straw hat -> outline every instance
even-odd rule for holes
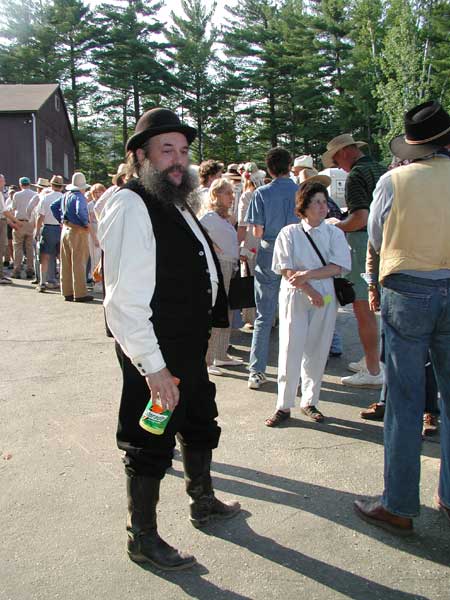
[[[119,178],[127,173],[127,167],[126,163],[120,163],[115,174],[108,174],[112,179],[112,181],[113,185],[117,185],[117,182]]]
[[[59,186],[63,187],[65,185],[63,177],[59,175],[53,175],[49,183],[51,185]]]
[[[332,139],[327,145],[327,150],[322,156],[322,161],[325,168],[336,166],[333,159],[334,155],[341,149],[351,145],[355,145],[359,148],[368,144],[365,142],[359,141],[355,141],[351,134],[342,134]]]
[[[294,161],[293,168],[298,167],[307,168],[311,169],[314,168],[313,163],[313,159],[311,155],[304,155],[297,157]]]
[[[427,156],[442,147],[450,144],[450,116],[436,100],[420,104],[406,113],[404,117],[404,125],[405,133],[394,138],[390,143],[390,147],[393,155],[403,160],[413,160]]]
[[[238,170],[239,166],[235,163],[233,163],[228,165],[227,170],[223,175],[223,177],[229,180],[237,181],[241,181],[241,175]]]
[[[91,187],[86,181],[84,173],[79,172],[75,172],[72,177],[71,184],[67,185],[66,188],[67,191],[75,191],[86,190]]]
[[[31,186],[44,189],[45,188],[50,186],[50,183],[48,179],[39,177],[37,182],[35,183],[30,184]]]
[[[329,187],[331,183],[331,178],[327,175],[323,174],[319,174],[315,168],[308,168],[302,170],[299,175],[299,183],[300,185],[306,181],[309,183],[315,182],[320,183],[326,187]]]

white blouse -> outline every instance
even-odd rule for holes
[[[214,244],[221,250],[218,253],[218,258],[227,261],[236,261],[239,257],[239,249],[236,230],[227,219],[224,218],[214,211],[210,211],[203,216],[200,220],[201,224],[207,231]]]
[[[349,247],[344,233],[333,225],[328,224],[323,221],[318,227],[311,227],[304,219],[300,223],[288,225],[281,230],[276,239],[273,256],[272,269],[275,273],[280,274],[282,270],[308,270],[320,268],[324,266],[316,252],[302,229],[306,230],[316,244],[326,263],[331,263],[341,267],[343,272],[351,271],[351,256]],[[327,294],[334,293],[332,277],[324,279],[312,279],[307,282],[321,294]],[[281,288],[293,288],[284,277],[281,284]]]

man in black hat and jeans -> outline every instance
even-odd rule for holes
[[[413,517],[418,516],[420,506],[419,493],[422,420],[425,403],[425,366],[429,350],[441,397],[441,460],[439,488],[436,500],[437,506],[450,523],[450,221],[450,116],[438,102],[432,101],[417,106],[405,114],[405,134],[394,138],[390,145],[392,153],[409,164],[390,171],[381,177],[375,190],[368,225],[370,243],[380,255],[379,279],[383,288],[381,309],[385,347],[387,397],[384,424],[385,467],[383,496],[375,501],[355,501],[355,510],[362,519],[395,533],[405,535],[413,532]]]
[[[211,327],[227,327],[227,302],[219,264],[211,242],[187,204],[187,198],[194,186],[188,173],[189,147],[196,135],[196,130],[181,123],[176,114],[167,109],[157,108],[145,113],[137,123],[135,133],[127,142],[129,182],[106,202],[99,225],[98,234],[104,254],[105,310],[108,325],[116,340],[117,355],[124,376],[117,434],[118,447],[125,451],[124,461],[127,480],[128,512],[128,555],[135,561],[149,563],[161,569],[176,570],[191,567],[195,562],[195,558],[170,547],[157,533],[156,508],[159,498],[160,482],[171,465],[176,433],[180,443],[185,473],[186,490],[190,497],[190,520],[195,527],[204,527],[210,520],[233,517],[241,509],[237,502],[224,503],[215,498],[210,475],[212,449],[217,447],[221,431],[216,421],[215,385],[208,379],[205,358]],[[163,435],[155,435],[141,428],[138,422],[151,396],[173,413]]]

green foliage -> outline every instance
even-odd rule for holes
[[[294,155],[309,153],[318,158],[330,138],[347,131],[368,142],[371,153],[389,158],[388,141],[403,129],[403,113],[417,103],[434,97],[450,108],[450,0],[243,0],[227,8],[226,24],[219,31],[215,19],[215,2],[207,6],[206,0],[182,0],[182,12],[172,12],[169,27],[159,19],[160,0],[116,0],[89,8],[86,0],[3,0],[0,6],[0,83],[61,82],[79,148],[79,164],[91,179],[109,183],[108,172],[112,172],[123,159],[125,143],[143,111],[158,105],[174,109],[183,120],[194,123],[200,133],[191,150],[195,161],[213,157],[227,163],[253,160],[261,164],[270,145],[284,144]]]
[[[196,125],[198,132],[196,145],[197,159],[201,162],[204,152],[204,136],[209,118],[213,111],[215,88],[214,79],[211,75],[217,62],[213,48],[218,33],[216,29],[210,26],[215,12],[216,4],[208,11],[201,0],[182,0],[182,5],[184,16],[178,16],[172,11],[171,16],[174,25],[167,31],[166,36],[172,48],[170,55],[173,59],[177,69],[178,86],[175,94],[181,107],[188,110]]]

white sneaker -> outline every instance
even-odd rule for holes
[[[238,366],[243,364],[243,359],[239,357],[235,357],[228,355],[226,360],[222,360],[216,359],[214,361],[214,366]]]
[[[362,370],[366,370],[367,368],[365,357],[364,354],[361,359],[359,361],[355,362],[350,362],[347,367],[347,369],[353,372],[357,373]]]
[[[259,372],[255,372],[250,374],[248,381],[248,388],[251,389],[258,389],[267,382],[267,379],[264,373]]]
[[[381,388],[384,381],[383,372],[381,369],[379,374],[375,375],[370,374],[367,370],[361,370],[353,375],[341,378],[341,384],[353,387],[368,388]]]
[[[11,279],[5,276],[4,276],[0,278],[0,283],[1,285],[5,285],[12,284],[13,283]]]
[[[208,374],[217,376],[221,376],[224,375],[224,371],[218,367],[214,365],[211,365],[207,367]]]

